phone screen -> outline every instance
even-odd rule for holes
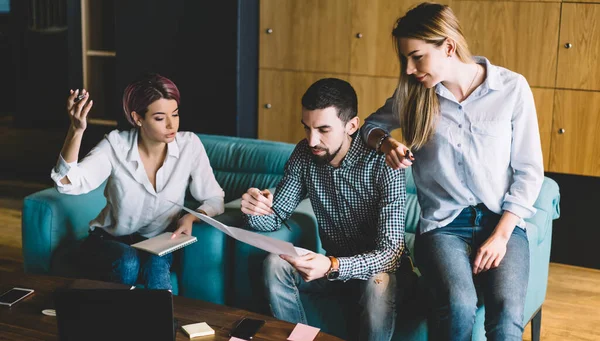
[[[230,335],[231,336],[246,340],[250,340],[258,331],[265,323],[265,321],[256,319],[244,318],[239,322],[233,330]]]
[[[32,289],[18,288],[14,288],[4,293],[0,296],[0,304],[10,306],[15,303],[27,296],[31,294],[34,290]]]

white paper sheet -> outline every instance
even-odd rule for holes
[[[292,243],[273,238],[254,232],[235,227],[228,226],[212,218],[195,211],[189,209],[181,205],[171,202],[176,205],[226,234],[235,239],[274,254],[283,254],[297,257],[311,251],[301,248],[296,248]]]

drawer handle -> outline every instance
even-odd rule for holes
[[[565,133],[565,129],[564,128],[560,128],[558,131],[559,134],[564,134]]]
[[[571,43],[567,43],[563,46],[567,49],[568,49],[572,48],[572,44]]]

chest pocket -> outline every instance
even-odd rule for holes
[[[508,120],[498,120],[496,121],[485,121],[473,122],[471,125],[471,132],[476,135],[482,135],[486,137],[493,137],[497,138],[504,137],[509,137],[511,134],[511,122]]]

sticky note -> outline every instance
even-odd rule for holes
[[[298,323],[292,332],[286,340],[293,341],[311,341],[315,339],[319,332],[321,328],[317,328],[300,323]]]

